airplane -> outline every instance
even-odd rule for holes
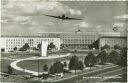
[[[49,15],[43,14],[46,16],[55,18],[65,20],[81,20],[83,19],[75,18],[71,18],[64,15],[66,14],[61,15],[63,16],[57,16]]]

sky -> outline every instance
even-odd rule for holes
[[[2,15],[1,24],[2,28],[1,29],[1,34],[4,35],[35,35],[39,32],[58,32],[77,31],[75,30],[80,29],[84,32],[93,31],[103,32],[102,31],[114,31],[112,30],[114,26],[118,27],[118,31],[124,31],[127,25],[128,15],[127,5],[126,2],[107,2],[99,1],[101,2],[95,1],[97,2],[85,1],[80,2],[73,1],[53,2],[35,1],[37,0],[29,1],[19,1],[3,0],[2,3],[1,8],[2,6],[1,15]],[[62,20],[45,16],[43,14],[53,15],[56,16],[60,16],[63,14],[64,14],[69,17],[81,18],[84,20],[71,20],[65,21],[67,20]]]

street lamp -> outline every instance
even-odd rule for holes
[[[39,79],[39,59],[37,60],[38,64],[38,68],[37,66],[38,70],[38,81]]]

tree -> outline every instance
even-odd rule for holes
[[[110,46],[106,44],[102,47],[101,46],[101,50],[108,49],[110,49]]]
[[[119,64],[121,60],[119,53],[117,51],[113,50],[114,51],[111,51],[110,55],[108,56],[110,56],[109,60],[110,62],[115,64]]]
[[[127,47],[123,47],[124,48],[121,48],[120,58],[121,57],[120,65],[124,67],[127,66]]]
[[[78,57],[74,55],[70,60],[69,65],[69,69],[71,70],[75,70],[75,75],[76,73],[77,68],[78,64],[78,60],[79,61]]]
[[[53,65],[55,72],[55,73],[59,73],[63,72],[63,65],[60,61],[56,61]]]
[[[64,49],[64,45],[62,43],[60,46],[60,49]]]
[[[55,74],[55,71],[53,65],[52,65],[49,70],[50,75],[51,74]]]
[[[27,51],[22,47],[18,50],[21,51]]]
[[[12,68],[9,64],[8,66],[8,74],[12,74],[13,72]]]
[[[82,61],[79,61],[77,67],[77,69],[84,71],[83,70],[84,65]]]
[[[48,46],[47,49],[50,50],[56,48],[56,47],[53,43],[52,41]]]
[[[64,63],[64,67],[67,67],[67,63],[65,61]]]
[[[5,52],[5,49],[3,48],[1,48],[1,52]]]
[[[86,56],[84,60],[84,64],[88,67],[88,66],[91,67],[89,66],[94,66],[97,61],[97,59],[95,55],[91,52],[89,52],[87,56]]]
[[[98,63],[102,64],[105,64],[107,61],[107,54],[105,50],[103,50],[97,55],[97,59],[98,58],[100,62]]]
[[[34,50],[39,50],[35,47],[31,48]]]
[[[19,50],[20,51],[25,51],[29,49],[31,47],[27,44],[29,43],[24,43],[26,44],[22,46]]]
[[[25,51],[31,47],[27,44],[29,43],[25,43],[25,45],[23,45],[23,48]]]
[[[120,49],[121,47],[120,46],[116,44],[115,46],[114,44],[114,50]]]
[[[41,46],[40,42],[37,46],[37,47],[40,51],[41,48]]]
[[[78,57],[74,55],[74,57],[73,55],[71,59],[70,60],[69,65],[69,69],[72,70],[76,70],[77,69],[78,61],[79,61]]]
[[[95,41],[91,44],[89,46],[90,49],[95,48],[95,49],[99,49],[99,39]]]
[[[44,72],[45,71],[48,71],[48,67],[46,63],[43,67]]]
[[[17,49],[17,47],[14,47],[13,50],[16,51]]]
[[[50,68],[49,72],[52,74],[58,73],[62,73],[63,71],[63,65],[60,61],[56,61]]]
[[[43,78],[43,79],[47,79],[49,75],[50,74],[42,74]]]

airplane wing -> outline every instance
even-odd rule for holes
[[[64,19],[71,20],[82,20],[84,19],[74,18],[66,18]]]
[[[44,15],[49,17],[58,18],[60,17],[56,16],[55,16],[43,14]]]

